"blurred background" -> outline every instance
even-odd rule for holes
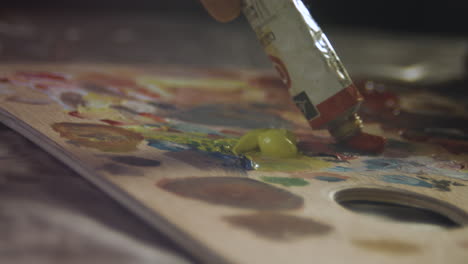
[[[313,14],[323,27],[331,26],[368,28],[396,32],[427,33],[446,35],[466,35],[468,30],[464,19],[468,10],[463,1],[450,0],[442,1],[403,0],[381,1],[363,0],[359,1],[339,0],[304,0],[306,4],[310,6]],[[16,0],[14,1],[3,1],[1,9],[5,13],[12,11],[26,11],[41,14],[52,12],[93,13],[100,13],[106,15],[127,13],[143,13],[148,16],[169,15],[176,15],[202,17],[207,16],[197,0],[113,0],[102,0],[98,1],[88,0],[73,1],[45,0],[40,1],[30,0]]]
[[[62,1],[58,0],[17,0],[2,2],[0,9],[0,60],[4,62],[89,62],[139,64],[143,63],[211,67],[258,68],[271,69],[271,65],[259,45],[255,35],[242,16],[234,21],[226,24],[215,22],[204,10],[198,0],[99,0]],[[399,0],[389,1],[305,0],[314,17],[322,27],[353,77],[362,75],[379,78],[424,82],[438,82],[460,77],[465,70],[468,29],[464,21],[467,11],[462,1],[449,0],[445,1]]]

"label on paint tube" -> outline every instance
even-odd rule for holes
[[[303,2],[299,0],[244,0],[243,12],[257,35],[260,42],[289,91],[298,108],[302,111],[312,127],[319,128],[338,118],[346,112],[355,111],[362,99],[325,35],[311,16]]]

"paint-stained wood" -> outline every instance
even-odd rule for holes
[[[429,225],[393,221],[388,218],[354,213],[340,206],[336,200],[370,200],[378,202],[392,202],[434,210],[447,216],[460,225],[468,223],[467,168],[468,163],[466,133],[463,126],[468,119],[466,102],[455,97],[446,97],[429,90],[391,89],[372,89],[369,82],[362,91],[367,100],[361,111],[368,132],[388,137],[388,144],[383,154],[371,156],[338,146],[325,131],[311,131],[300,114],[289,101],[286,89],[271,74],[248,71],[237,71],[83,65],[16,65],[0,67],[0,120],[42,147],[159,230],[165,233],[200,259],[213,263],[342,263],[394,263],[396,258],[401,263],[438,263],[442,260],[452,263],[465,263],[468,228],[450,230]],[[232,154],[231,147],[245,131],[263,127],[280,127],[292,130],[298,136],[301,155],[290,159],[275,159],[257,155],[237,156]]]

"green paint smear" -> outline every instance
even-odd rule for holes
[[[233,138],[227,137],[214,139],[207,134],[201,133],[184,133],[160,131],[155,131],[156,126],[126,126],[125,128],[132,131],[137,132],[147,139],[166,141],[179,144],[187,145],[201,151],[219,153],[231,155],[239,154],[233,149],[239,143],[239,138]],[[248,152],[241,154],[251,161],[254,169],[260,171],[277,171],[290,172],[297,171],[318,170],[334,166],[334,164],[316,157],[309,157],[298,153],[292,157],[276,157],[268,156],[262,153],[258,148]]]
[[[208,134],[200,133],[184,133],[172,132],[154,131],[154,127],[130,126],[126,128],[128,129],[137,132],[143,135],[144,139],[148,139],[166,141],[172,142],[174,143],[188,145],[199,150],[209,152],[217,152],[225,154],[232,154],[232,150],[233,146],[237,144],[238,139],[234,138],[222,138],[216,139],[210,138]]]
[[[263,155],[259,152],[252,152],[244,154],[253,164],[254,170],[265,171],[279,171],[290,172],[295,171],[318,170],[334,166],[331,162],[325,161],[319,158],[314,157],[310,157],[299,154],[293,158],[280,158],[268,157]]]
[[[259,178],[263,179],[262,180],[269,183],[282,185],[287,187],[296,186],[305,186],[309,184],[309,182],[304,180],[305,179],[297,178],[277,177],[263,176]]]

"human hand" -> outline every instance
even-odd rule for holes
[[[221,22],[228,22],[234,19],[239,16],[241,9],[241,0],[200,0],[203,5],[213,18]]]

